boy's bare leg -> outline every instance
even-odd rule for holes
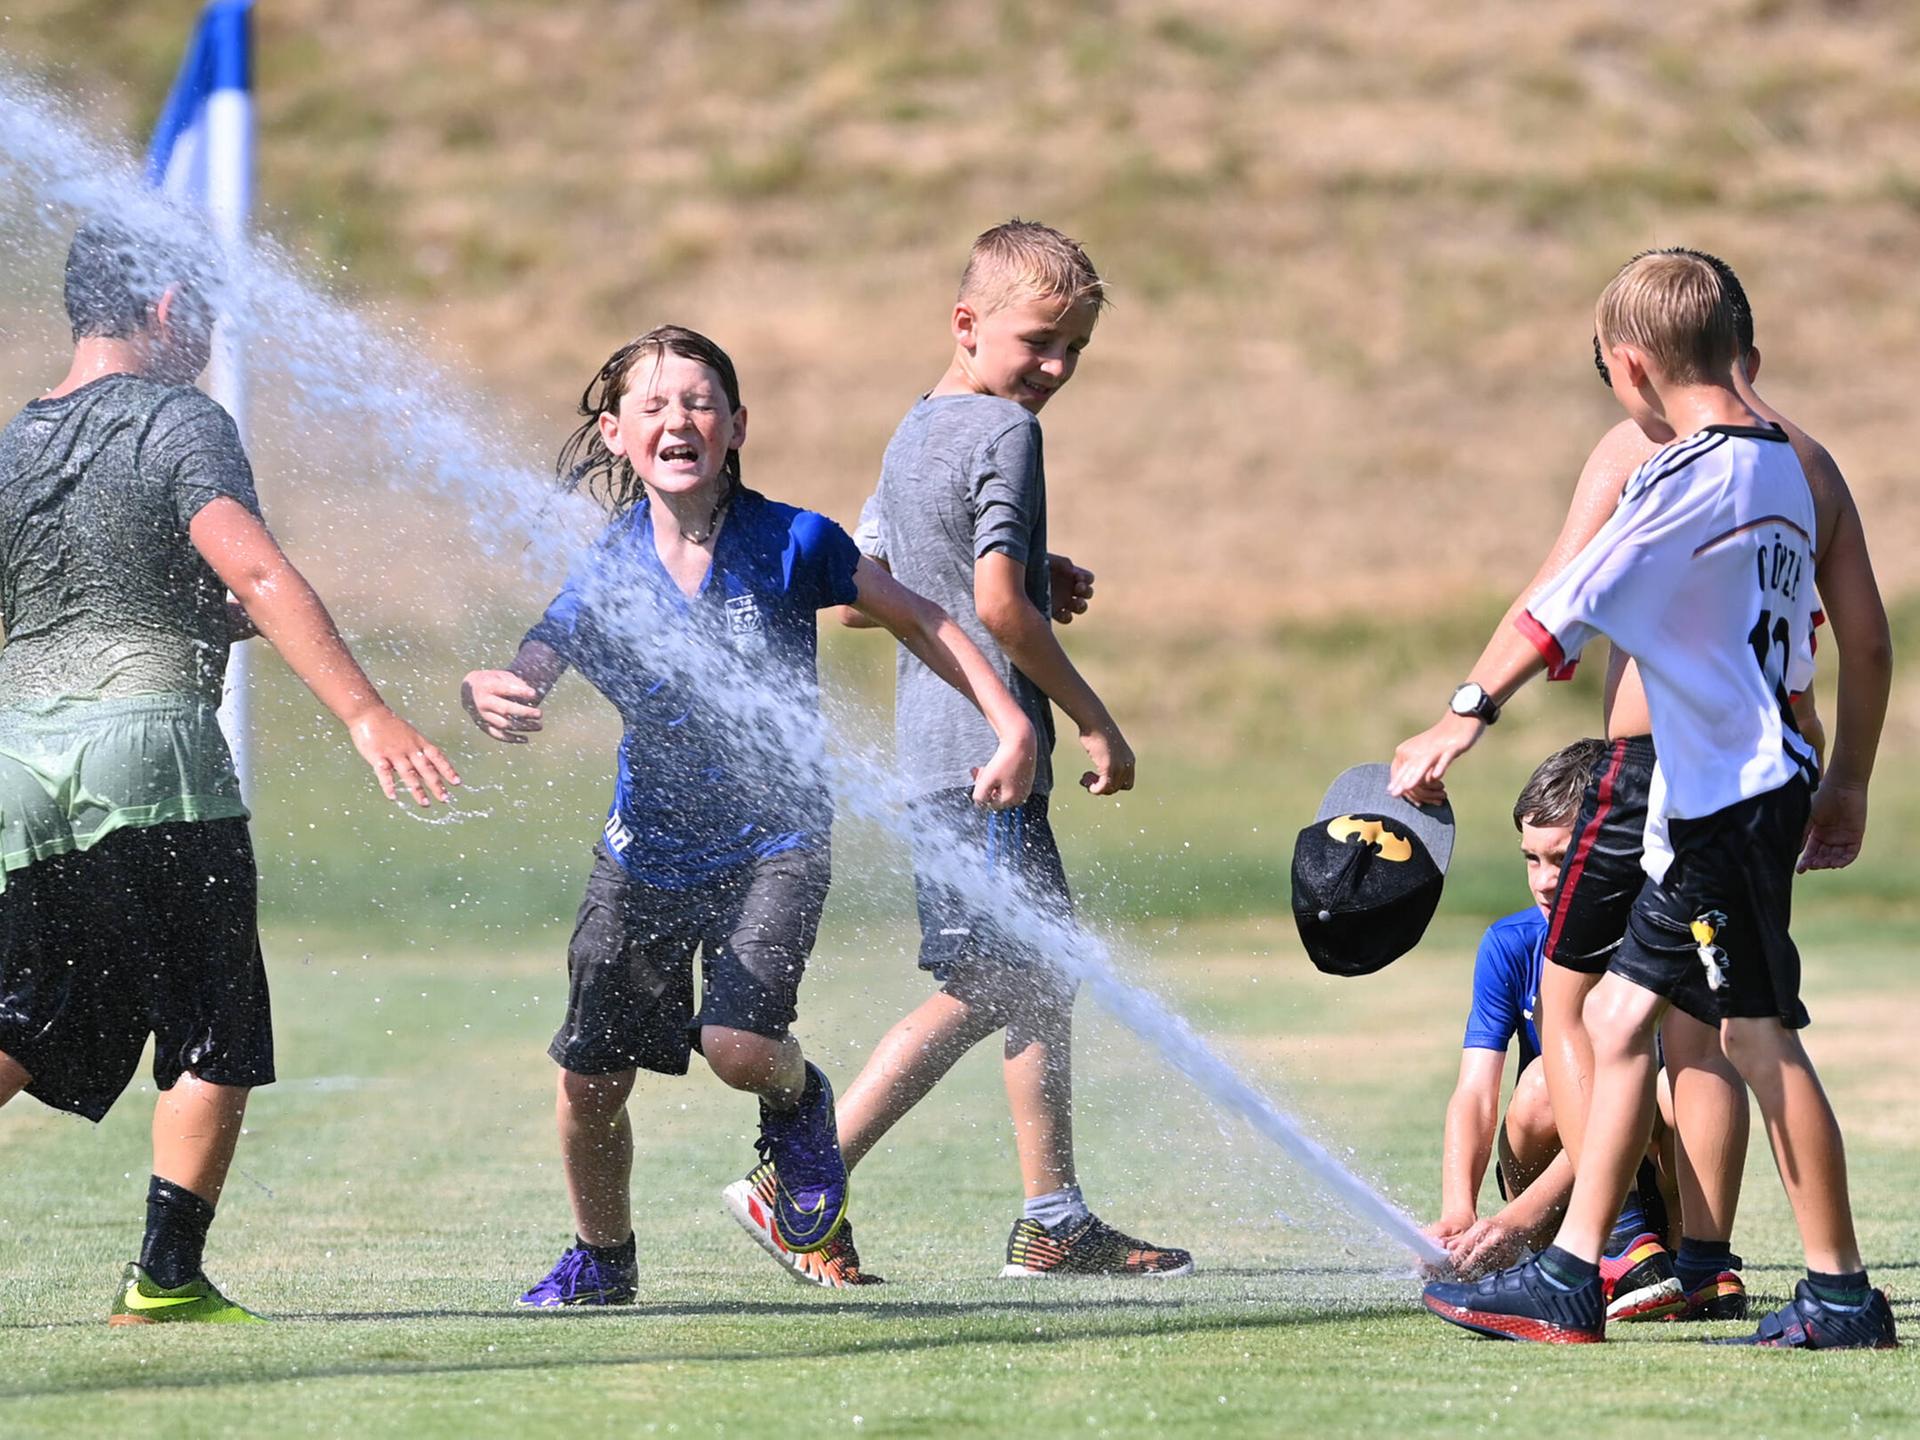
[[[31,1080],[29,1072],[18,1062],[4,1052],[0,1052],[0,1105],[4,1105],[27,1086]]]
[[[1050,1003],[1014,1018],[1007,1025],[1003,1073],[1026,1198],[1054,1194],[1075,1184],[1072,1120],[1071,1039],[1071,996],[1060,1003]]]
[[[1659,995],[1610,973],[1595,986],[1583,1013],[1594,1056],[1592,1099],[1588,1112],[1584,1149],[1577,1168],[1575,1186],[1555,1244],[1579,1259],[1597,1264],[1639,1162],[1645,1156],[1651,1136],[1655,1098],[1654,1032],[1666,1001]]]
[[[1543,1065],[1529,1065],[1516,1084],[1497,1138],[1499,1157],[1508,1197],[1519,1195],[1535,1182],[1561,1151]]]
[[[913,1108],[966,1052],[1003,1023],[998,1015],[944,990],[933,995],[889,1029],[861,1071],[838,1100],[837,1115],[841,1150],[848,1169],[854,1168],[904,1115]]]
[[[157,1098],[152,1124],[153,1174],[191,1192],[212,1207],[218,1204],[239,1137],[250,1090],[246,1087],[216,1085],[187,1073]]]
[[[777,1039],[730,1027],[710,1026],[701,1028],[701,1050],[712,1072],[729,1087],[757,1095],[776,1111],[789,1110],[799,1103],[808,1080],[801,1044],[792,1034]]]
[[[1674,1009],[1662,1021],[1663,1048],[1673,1094],[1675,1175],[1679,1188],[1683,1235],[1702,1241],[1730,1241],[1740,1194],[1750,1129],[1750,1110],[1745,1083],[1723,1050],[1719,1031]]]
[[[576,1232],[581,1242],[598,1247],[618,1247],[632,1234],[630,1195],[633,1149],[631,1123],[625,1107],[637,1075],[632,1069],[605,1075],[581,1075],[561,1068],[558,1079],[556,1113],[564,1166]]]
[[[1592,1047],[1582,1011],[1600,976],[1586,974],[1549,961],[1543,967],[1540,992],[1542,1060],[1557,1133],[1571,1163],[1577,1168],[1593,1086],[1594,1064]]]
[[[1759,1101],[1780,1174],[1797,1220],[1810,1270],[1848,1275],[1864,1269],[1852,1220],[1842,1137],[1835,1115],[1797,1033],[1770,1019],[1735,1019],[1724,1022],[1722,1036],[1726,1051]]]

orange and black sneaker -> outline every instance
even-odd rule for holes
[[[1619,1249],[1618,1253],[1603,1255],[1599,1263],[1602,1292],[1608,1322],[1651,1320],[1672,1316],[1686,1308],[1688,1301],[1675,1272],[1671,1255],[1652,1233],[1641,1233]]]
[[[1741,1275],[1734,1269],[1723,1269],[1709,1281],[1685,1293],[1685,1307],[1668,1317],[1677,1321],[1721,1321],[1747,1319],[1749,1312],[1748,1298]]]
[[[1129,1275],[1176,1278],[1193,1274],[1192,1256],[1185,1250],[1152,1244],[1126,1235],[1089,1214],[1084,1220],[1049,1229],[1033,1218],[1022,1217],[1011,1230],[1002,1278],[1047,1278],[1067,1276]]]
[[[853,1237],[851,1220],[844,1220],[823,1248],[803,1253],[787,1248],[772,1220],[778,1181],[774,1165],[764,1161],[743,1179],[726,1186],[721,1195],[729,1213],[774,1261],[800,1282],[827,1288],[845,1288],[884,1283],[881,1277],[864,1273]]]

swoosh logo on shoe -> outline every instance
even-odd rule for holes
[[[159,1310],[193,1303],[204,1297],[197,1295],[173,1297],[157,1296],[149,1296],[135,1288],[129,1288],[124,1297],[124,1302],[130,1310]]]

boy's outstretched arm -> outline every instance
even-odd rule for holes
[[[524,641],[508,669],[475,670],[464,677],[461,694],[463,706],[476,724],[491,737],[504,743],[525,744],[529,734],[542,730],[540,703],[567,668],[567,662],[550,645],[538,640]]]
[[[1028,597],[1025,588],[1025,566],[999,551],[991,551],[974,562],[975,611],[984,626],[1015,666],[1072,719],[1095,768],[1082,776],[1080,783],[1094,795],[1114,794],[1134,787],[1135,756],[1107,709],[1064,652],[1045,618]]]
[[[1875,578],[1858,509],[1834,467],[1830,480],[1839,487],[1840,510],[1816,563],[1816,584],[1839,655],[1838,692],[1829,760],[1816,796],[1799,870],[1841,868],[1859,856],[1867,819],[1867,793],[1889,700],[1894,652],[1887,615]]]
[[[1481,1048],[1463,1048],[1458,1081],[1447,1106],[1443,1135],[1440,1219],[1426,1228],[1428,1234],[1442,1241],[1465,1232],[1477,1219],[1477,1199],[1493,1149],[1498,1120],[1499,1089],[1506,1058],[1505,1052]]]
[[[974,644],[942,608],[895,581],[889,572],[870,558],[862,557],[854,574],[858,593],[855,609],[893,633],[903,645],[952,687],[972,700],[994,730],[1000,744],[987,764],[975,772],[974,803],[998,810],[1022,805],[1031,792],[1037,757],[1037,742],[1032,723]]]
[[[222,496],[197,511],[188,529],[191,542],[249,615],[250,620],[329,711],[347,727],[356,749],[373,769],[387,798],[395,798],[397,780],[424,807],[434,798],[446,801],[445,784],[461,783],[453,767],[441,751],[388,706],[352,656],[318,595],[283,553],[262,521],[238,502]]]

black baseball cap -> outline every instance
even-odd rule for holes
[[[1324,973],[1352,976],[1376,972],[1417,945],[1436,910],[1453,846],[1453,816],[1449,805],[1419,806],[1388,794],[1389,766],[1371,763],[1344,771],[1328,789],[1313,823],[1299,832],[1292,859],[1292,908],[1301,939],[1314,965]]]

